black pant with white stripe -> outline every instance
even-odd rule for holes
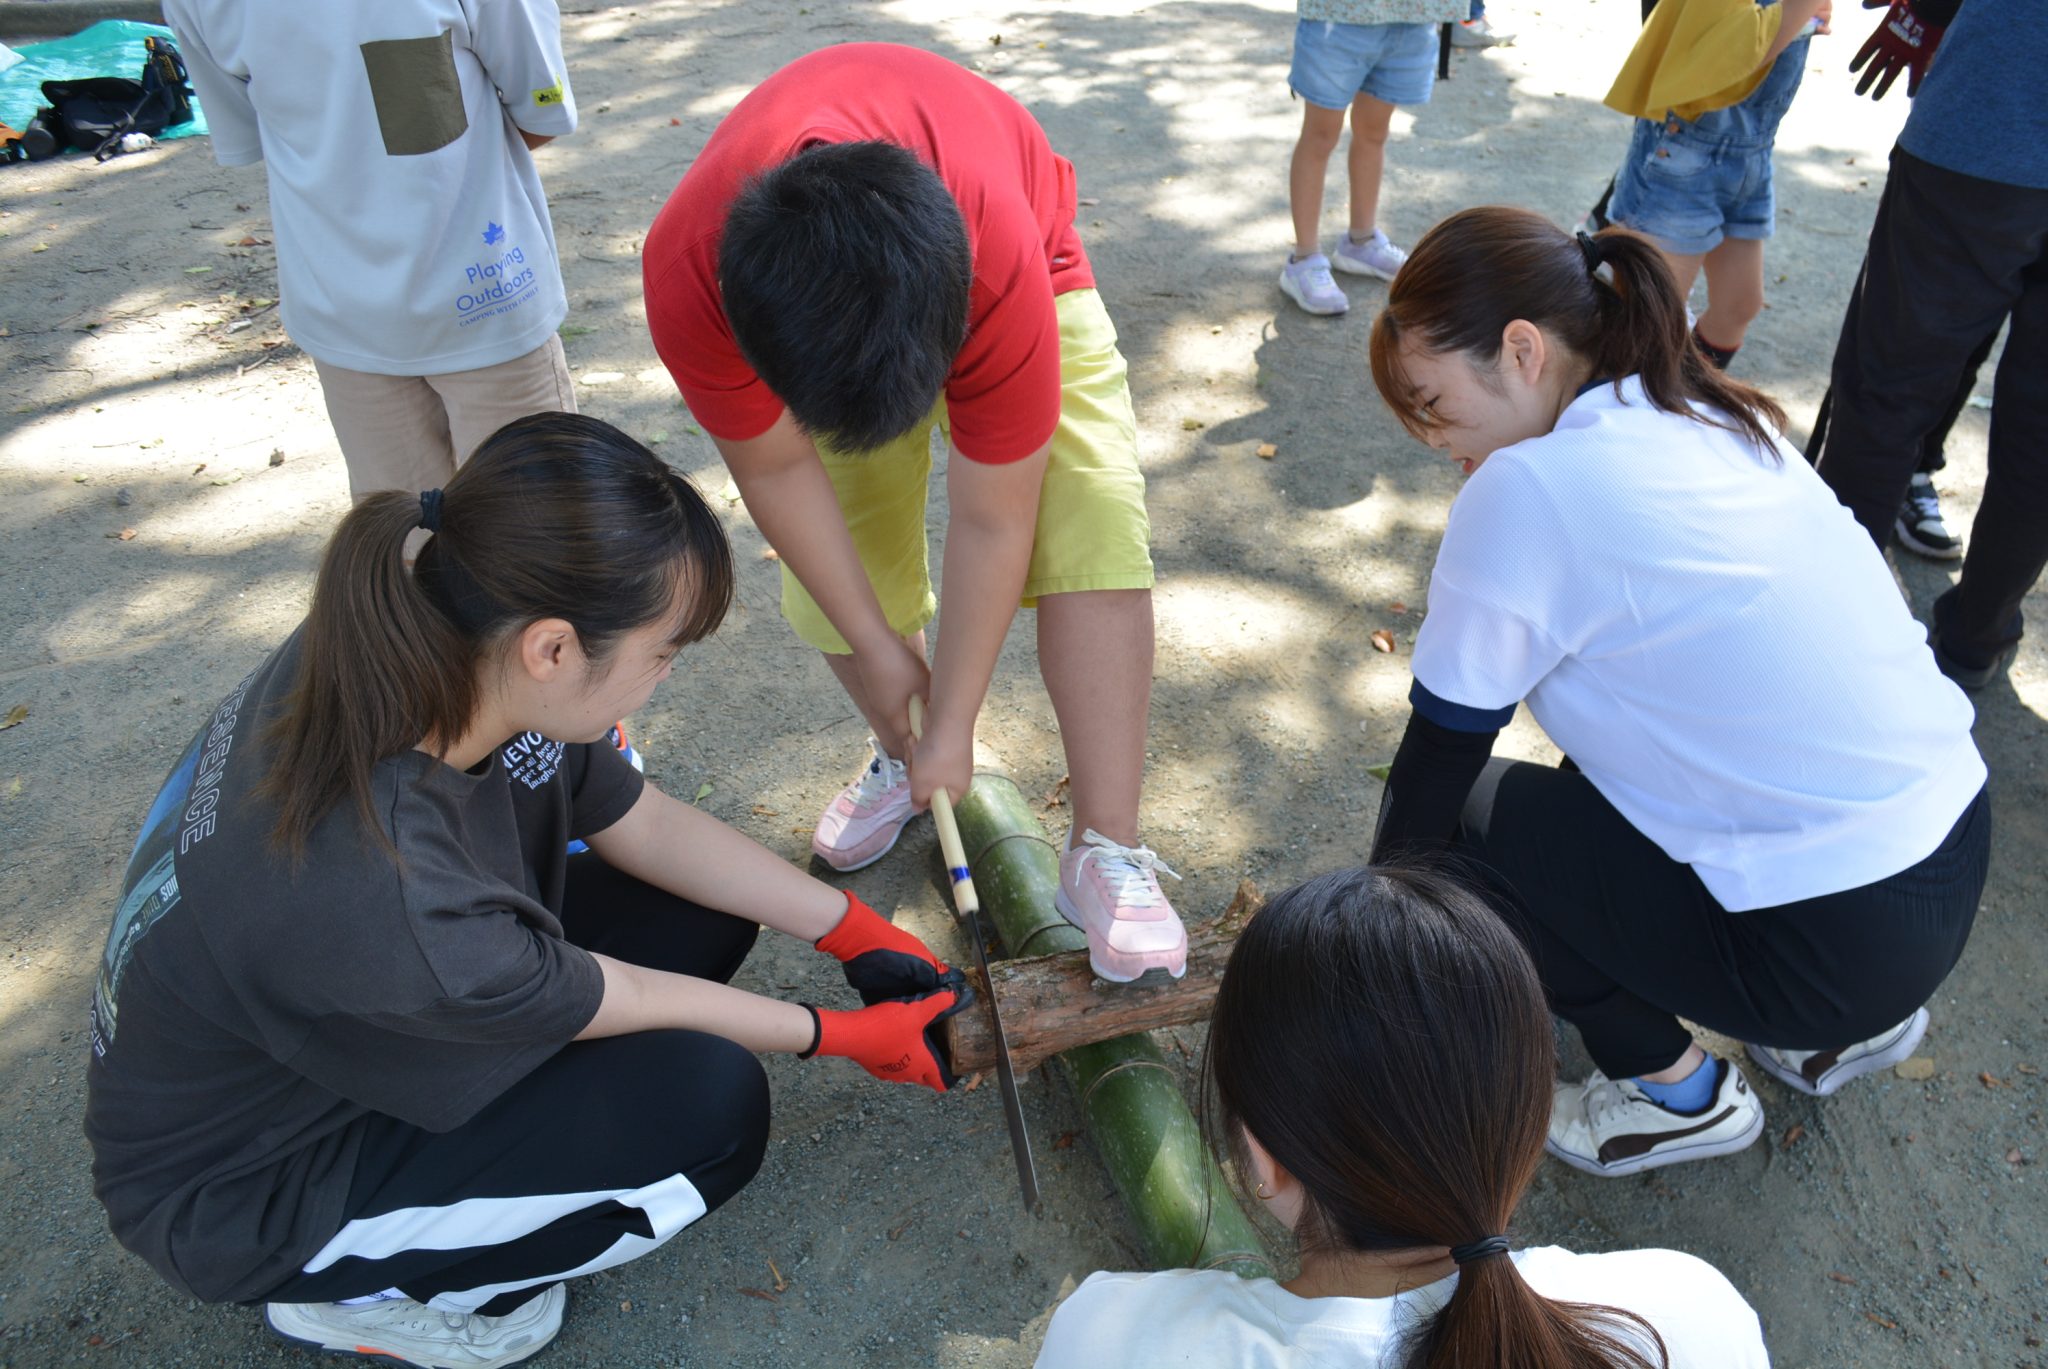
[[[1832,1049],[1871,1038],[1905,1019],[1929,999],[1963,952],[1988,870],[1990,819],[1988,796],[1981,791],[1932,854],[1902,872],[1866,886],[1777,907],[1728,913],[1689,866],[1666,855],[1576,771],[1497,759],[1490,761],[1466,803],[1457,845],[1497,896],[1504,917],[1530,950],[1554,1012],[1578,1028],[1594,1063],[1615,1079],[1653,1073],[1676,1064],[1693,1040],[1681,1017],[1744,1042],[1796,1050]]]
[[[571,1043],[455,1130],[437,1134],[385,1117],[372,1118],[356,1164],[341,1230],[301,1273],[266,1296],[274,1302],[334,1302],[395,1289],[448,1311],[502,1315],[560,1279],[624,1263],[653,1249],[745,1187],[759,1167],[768,1135],[769,1105],[765,1076],[755,1056],[724,1038],[688,1031],[659,1031]],[[726,982],[755,942],[758,926],[678,899],[583,855],[571,859],[563,922],[572,943],[644,966]]]

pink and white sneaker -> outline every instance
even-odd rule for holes
[[[1124,847],[1090,829],[1083,832],[1083,845],[1068,848],[1061,857],[1061,879],[1055,905],[1063,917],[1086,933],[1092,970],[1104,980],[1127,984],[1156,969],[1176,979],[1185,975],[1188,940],[1183,924],[1166,898],[1157,879],[1158,870],[1179,878],[1149,847]]]
[[[872,736],[868,739],[875,759],[829,803],[814,828],[812,850],[822,861],[839,872],[850,872],[868,866],[886,855],[898,841],[904,828],[916,812],[912,805],[907,763],[889,757]]]

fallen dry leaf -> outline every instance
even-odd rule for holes
[[[2035,1075],[2040,1072],[2034,1065],[2027,1063],[2021,1063],[2016,1065],[2016,1070],[2020,1073],[2030,1075]]]
[[[779,1301],[779,1297],[774,1293],[759,1289],[748,1287],[741,1287],[737,1291],[743,1295],[773,1303]]]
[[[1064,775],[1044,797],[1042,801],[1043,808],[1047,810],[1063,806],[1066,801],[1064,795],[1070,784],[1070,776]]]
[[[1077,1132],[1070,1130],[1059,1134],[1052,1145],[1055,1150],[1062,1150],[1071,1148],[1075,1141]]]
[[[1895,1075],[1903,1080],[1912,1081],[1924,1081],[1932,1079],[1936,1073],[1935,1065],[1931,1058],[1920,1056],[1914,1056],[1902,1061],[1894,1067]]]
[[[789,1282],[783,1275],[772,1258],[767,1261],[774,1279],[774,1290],[778,1293],[787,1291],[790,1286]]]
[[[681,122],[679,118],[672,117],[669,121],[669,127],[676,127],[680,126]]]
[[[2026,1163],[2026,1158],[2021,1150],[2014,1148],[2006,1152],[2005,1159],[2008,1164],[2021,1165]]]
[[[977,1070],[964,1084],[964,1091],[971,1093],[980,1087],[985,1078],[985,1072]]]
[[[892,1242],[897,1241],[913,1222],[906,1220],[901,1223],[889,1229],[886,1234],[887,1239]]]
[[[779,811],[762,805],[757,804],[752,807],[752,814],[759,816],[780,816]]]
[[[1781,1141],[1781,1149],[1788,1149],[1799,1141],[1805,1136],[1806,1130],[1803,1123],[1794,1123],[1784,1134]]]
[[[104,535],[110,539],[124,541],[133,540],[137,535],[136,528],[128,527],[115,532],[110,532]]]
[[[1865,1313],[1866,1318],[1888,1330],[1897,1330],[1897,1323],[1873,1313]]]
[[[632,1308],[631,1299],[620,1301],[619,1310],[622,1312],[630,1312]]]
[[[1856,1279],[1843,1273],[1831,1270],[1827,1276],[1832,1280],[1845,1285],[1854,1286],[1858,1283]]]
[[[1389,611],[1397,615],[1404,615],[1408,611],[1408,607],[1403,601],[1395,601],[1388,605]]]
[[[1987,1071],[1980,1071],[1978,1077],[1981,1084],[1988,1089],[2007,1087],[2004,1082]]]
[[[1202,429],[1206,425],[1202,420],[1191,417],[1182,419],[1182,427],[1184,431],[1194,431]]]
[[[1395,640],[1392,633],[1386,629],[1376,629],[1370,635],[1370,639],[1375,649],[1380,652],[1390,654],[1395,651]]]
[[[192,474],[195,475],[202,473],[207,467],[208,463],[202,462],[194,467]]]
[[[25,721],[29,715],[30,710],[28,704],[23,703],[14,706],[8,710],[4,717],[0,719],[0,730],[8,729],[19,725]]]
[[[1273,443],[1260,443],[1256,449],[1256,455],[1263,459],[1271,460],[1277,456],[1277,445]]]
[[[274,448],[269,457],[269,465],[274,468],[283,465],[286,459],[284,451],[280,448]]]
[[[792,827],[791,833],[797,835],[803,835],[807,836],[813,834],[815,830],[814,826],[803,826],[801,827]]]

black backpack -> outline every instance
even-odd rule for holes
[[[131,131],[152,135],[192,119],[192,94],[184,61],[170,42],[153,36],[145,38],[146,58],[140,81],[115,76],[42,82],[42,91],[50,107],[39,112],[38,117],[61,145],[92,153],[100,162],[116,154],[120,138]]]

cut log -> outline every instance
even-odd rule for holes
[[[1230,953],[1239,933],[1264,902],[1255,885],[1243,880],[1225,913],[1190,928],[1187,970],[1182,979],[1121,985],[1103,981],[1091,970],[1085,949],[996,962],[989,967],[1016,1070],[1024,1071],[1063,1051],[1125,1035],[1207,1019]],[[994,1038],[987,1012],[971,1009],[946,1020],[946,1044],[955,1074],[994,1069]],[[978,981],[978,972],[969,968],[969,979]]]
[[[1080,1099],[1089,1138],[1124,1200],[1148,1259],[1158,1268],[1228,1269],[1247,1277],[1270,1277],[1273,1271],[1261,1241],[1207,1149],[1184,1096],[1180,1079],[1148,1035],[1136,1033],[1069,1049],[1058,1056]],[[1053,905],[1059,879],[1057,854],[1016,785],[1001,776],[979,775],[956,813],[976,887],[996,933],[1012,953],[1033,956],[1085,950],[1085,936],[1061,917]]]

